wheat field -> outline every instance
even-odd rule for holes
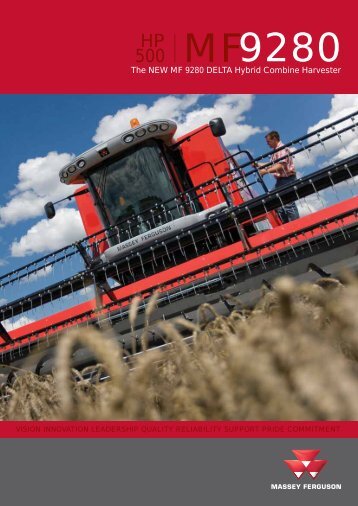
[[[358,420],[358,281],[352,274],[344,273],[344,285],[335,279],[322,278],[315,283],[298,285],[291,278],[285,277],[277,280],[272,290],[263,289],[261,300],[252,310],[241,306],[240,300],[230,299],[235,308],[228,317],[216,315],[214,309],[206,304],[199,309],[199,324],[195,325],[184,320],[180,323],[190,328],[193,338],[191,347],[184,343],[174,324],[162,322],[161,326],[168,344],[167,351],[152,350],[144,352],[135,362],[124,363],[121,357],[122,351],[111,335],[88,329],[76,330],[63,336],[58,345],[54,376],[39,377],[31,373],[19,374],[12,385],[3,387],[0,403],[0,420]],[[85,371],[80,372],[71,368],[71,352],[78,342],[91,349],[98,359],[97,372],[106,371],[112,380],[102,383],[84,379]],[[155,295],[147,307],[147,325],[141,336],[144,345],[156,299]],[[130,319],[134,326],[138,309],[138,299],[131,306]]]

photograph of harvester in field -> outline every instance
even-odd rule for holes
[[[61,269],[78,257],[83,263],[83,269],[0,307],[0,359],[3,365],[20,367],[24,364],[38,374],[50,373],[53,366],[53,351],[62,335],[72,328],[90,326],[110,328],[126,353],[141,353],[141,340],[135,338],[137,330],[145,325],[145,307],[154,292],[158,292],[155,310],[151,318],[154,323],[147,337],[148,348],[164,345],[161,333],[156,330],[155,322],[180,316],[192,322],[196,321],[198,308],[203,302],[211,304],[218,314],[229,314],[233,307],[229,296],[239,297],[245,304],[252,305],[258,299],[262,285],[269,287],[275,278],[286,273],[300,281],[340,275],[343,268],[357,271],[357,212],[356,178],[358,174],[358,154],[324,166],[276,190],[269,190],[257,166],[270,167],[272,154],[283,149],[272,150],[255,158],[246,150],[229,151],[220,138],[226,131],[222,118],[214,118],[207,124],[175,139],[176,125],[172,120],[161,119],[140,124],[137,119],[132,122],[131,128],[77,156],[59,172],[59,184],[80,185],[69,197],[75,199],[87,234],[85,238],[1,276],[1,289],[21,283],[43,271]],[[345,133],[356,134],[358,126],[358,113],[347,116],[285,144],[291,152],[275,161],[324,148],[326,143],[339,142]],[[282,223],[276,210],[289,203],[298,201],[309,204],[309,198],[327,189],[338,190],[342,184],[348,188],[351,196],[287,223]],[[3,323],[44,306],[50,307],[48,315],[21,327],[7,331]],[[93,290],[94,298],[59,311],[55,304],[82,290]],[[85,348],[78,348],[73,353],[73,367],[82,368],[96,361]],[[131,302],[136,295],[141,297],[135,329],[131,326],[128,315]],[[45,205],[46,216],[50,219],[56,215],[56,202]]]

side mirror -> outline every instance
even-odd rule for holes
[[[47,218],[50,219],[54,218],[54,217],[56,214],[55,208],[53,203],[51,202],[49,202],[45,204],[44,208]]]
[[[223,119],[219,117],[219,118],[212,119],[209,123],[210,128],[212,133],[214,137],[220,137],[226,134],[226,128]]]

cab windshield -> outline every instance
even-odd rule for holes
[[[102,211],[111,225],[123,222],[132,222],[132,235],[136,235],[168,221],[165,214],[170,212],[170,219],[178,217],[174,202],[164,205],[163,203],[170,199],[174,199],[176,195],[175,189],[166,167],[160,147],[155,141],[149,141],[124,156],[93,171],[89,177],[98,197],[102,202]]]

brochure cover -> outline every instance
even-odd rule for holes
[[[43,1],[2,6],[2,78],[0,82],[1,175],[0,220],[0,437],[2,453],[11,461],[4,466],[3,495],[6,499],[54,501],[84,500],[91,505],[106,497],[136,503],[145,500],[165,504],[192,502],[272,501],[278,504],[348,504],[355,499],[355,459],[358,432],[357,249],[358,106],[354,4],[301,3],[293,5],[262,2],[241,5],[229,0],[225,4],[138,2],[126,6],[110,0],[99,5],[66,2],[51,6]]]

